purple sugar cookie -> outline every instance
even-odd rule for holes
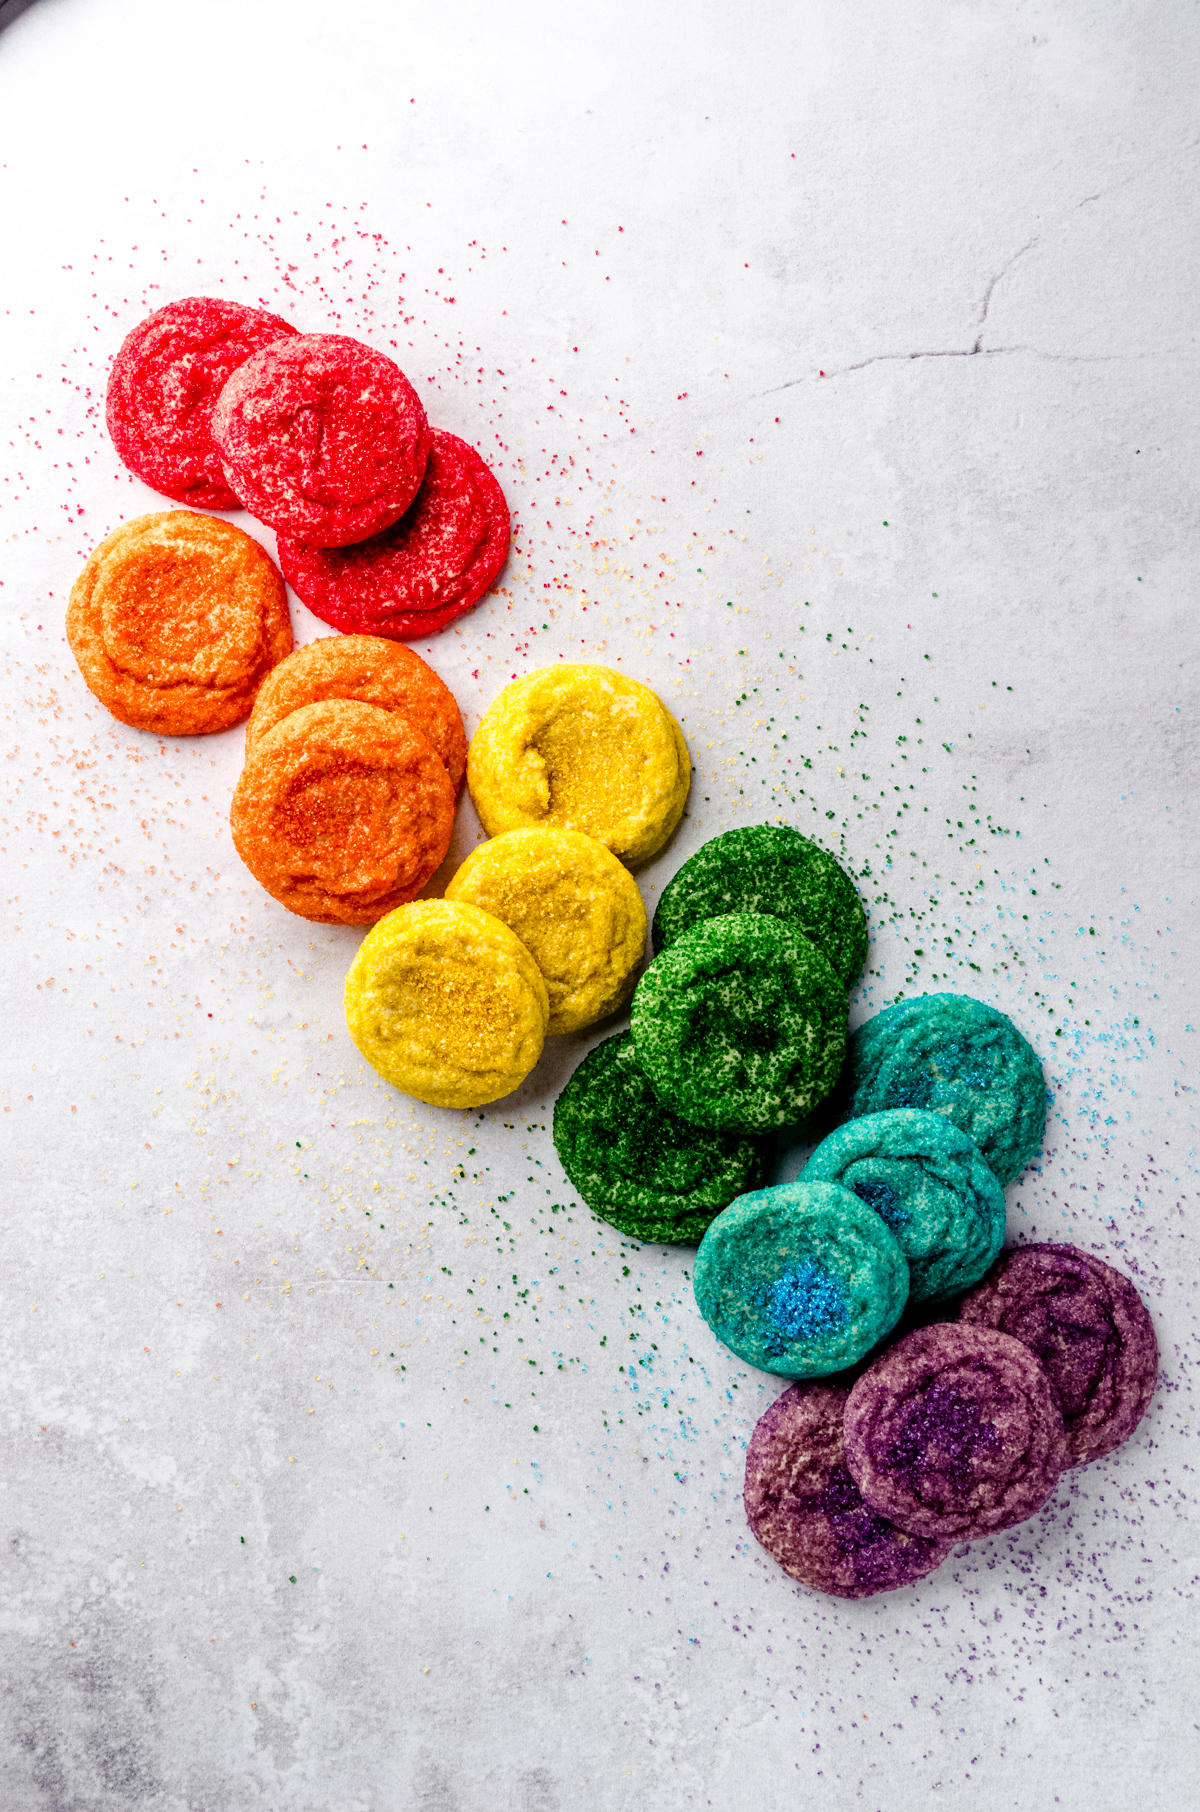
[[[851,1389],[844,1416],[846,1463],[868,1507],[914,1535],[952,1540],[982,1537],[1027,1519],[1047,1500],[1068,1457],[1061,1409],[1049,1377],[1028,1346],[1004,1333],[960,1324],[932,1324],[907,1335],[871,1366]]]
[[[954,1546],[953,1540],[908,1534],[867,1507],[846,1466],[843,1441],[843,1414],[849,1391],[822,1381],[798,1383],[778,1397],[756,1424],[747,1451],[744,1502],[752,1534],[790,1576],[814,1589],[845,1598],[862,1598],[908,1585],[934,1570]]]
[[[1003,1253],[986,1278],[964,1298],[959,1311],[960,1323],[998,1330],[1019,1340],[1035,1353],[1058,1393],[1065,1418],[1068,1466],[1082,1464],[1108,1453],[1130,1436],[1149,1406],[1156,1384],[1158,1353],[1151,1317],[1130,1280],[1101,1261],[1068,1244],[1044,1243]]]

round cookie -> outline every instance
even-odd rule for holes
[[[212,433],[228,484],[247,509],[282,535],[317,546],[340,546],[373,536],[399,519],[414,499],[426,466],[430,435],[423,406],[405,375],[394,362],[368,345],[337,334],[298,335],[263,349],[237,368],[223,387],[212,415]]]
[[[249,870],[272,897],[301,917],[322,923],[371,924],[418,893],[444,859],[453,829],[456,796],[444,763],[428,739],[404,717],[357,700],[329,699],[293,710],[250,749],[232,800],[230,819],[235,846]]]
[[[657,1092],[677,1113],[701,1126],[761,1133],[799,1122],[833,1088],[844,1056],[847,1015],[845,991],[818,950],[794,923],[761,914],[733,914],[699,923],[656,958],[637,986],[630,1015],[635,1054]]]
[[[592,1212],[633,1239],[650,1243],[697,1243],[716,1214],[743,1192],[761,1187],[770,1176],[774,1161],[774,1142],[733,1133],[706,1132],[679,1118],[660,1102],[637,1063],[627,1031],[602,1041],[582,1060],[556,1101],[553,1124],[554,1144],[568,1178]]]
[[[1058,1394],[1064,1415],[1069,1466],[1083,1464],[1111,1451],[1131,1435],[1150,1404],[1157,1379],[1158,1347],[1150,1315],[1130,1280],[1101,1261],[1067,1244],[1044,1243],[1026,1246],[1003,1254],[991,1273],[960,1305],[960,1322],[975,1327],[996,1329],[1017,1339],[1034,1352]]]
[[[364,939],[346,977],[345,1006],[348,1030],[359,1051],[382,1077],[406,1094],[433,1105],[458,1109],[478,1107],[514,1091],[534,1067],[542,1051],[549,1000],[537,966],[517,937],[495,917],[474,907],[442,900],[420,901],[389,914]]]
[[[824,1140],[809,1157],[802,1174],[805,1180],[835,1182],[853,1191],[884,1218],[908,1260],[911,1276],[911,1302],[934,1301],[962,1293],[983,1276],[1002,1245],[1005,1228],[1005,1192],[971,1139],[943,1115],[911,1109],[893,1109],[849,1121]]]
[[[204,509],[237,510],[241,504],[226,482],[211,432],[211,417],[218,395],[232,372],[263,347],[296,333],[292,325],[279,316],[222,298],[192,297],[167,304],[147,317],[126,336],[114,360],[107,387],[106,422],[116,450],[125,466],[155,490],[175,500]]]
[[[768,1408],[755,1427],[747,1450],[744,1499],[752,1534],[789,1575],[809,1587],[836,1596],[857,1599],[908,1586],[933,1571],[955,1546],[952,1539],[909,1535],[867,1507],[845,1464],[842,1417],[849,1390],[823,1381],[792,1385]]]
[[[897,1243],[879,1216],[849,1191],[832,1184],[799,1181],[742,1195],[714,1219],[703,1237],[693,1268],[694,1291],[702,1315],[719,1339],[747,1363],[789,1377],[822,1377],[854,1363],[893,1328],[904,1308],[909,1286],[908,1266]]]
[[[432,634],[472,608],[494,584],[507,558],[510,532],[508,507],[498,482],[475,449],[452,434],[432,429],[427,466],[418,493],[404,515],[383,533],[349,547],[322,548],[281,537],[278,556],[286,579],[309,609],[334,628],[409,640]]]
[[[690,784],[690,762],[681,729],[650,688],[608,667],[567,663],[543,668],[505,687],[488,708],[472,740],[468,757],[468,788],[488,835],[541,824],[580,831],[596,838],[631,868],[645,863],[664,845],[680,819]]]
[[[832,856],[791,827],[761,824],[734,829],[709,841],[685,862],[666,887],[653,918],[652,939],[656,954],[669,947],[680,935],[702,920],[737,912],[765,913],[796,922],[821,952],[848,992],[854,985],[865,961],[868,943],[866,917],[853,882]]]
[[[971,997],[941,992],[894,1004],[856,1029],[849,1042],[845,1082],[848,1096],[847,1119],[902,1106],[941,1113],[972,1137],[1003,1187],[1017,1176],[1040,1150],[1046,1114],[1046,1085],[1037,1054],[1005,1014]]]
[[[1033,1516],[1050,1495],[1068,1455],[1062,1413],[1051,1381],[1029,1348],[1004,1333],[941,1322],[916,1330],[897,1342],[860,1377],[851,1390],[844,1416],[846,1462],[869,1507],[914,1535],[956,1539],[983,1537]]]
[[[464,861],[445,890],[445,897],[477,906],[504,921],[529,949],[547,984],[550,1002],[549,1034],[577,1033],[616,1011],[630,996],[645,947],[647,923],[644,905],[635,882],[617,858],[593,838],[577,832],[539,827],[506,833],[477,847]]]
[[[453,694],[433,669],[410,650],[377,636],[351,635],[319,639],[296,650],[277,666],[260,689],[246,731],[247,750],[292,711],[327,698],[357,699],[407,718],[428,738],[442,759],[457,794],[465,775],[467,741],[461,716]]]
[[[242,530],[211,517],[184,510],[145,515],[121,525],[94,550],[73,588],[66,616],[66,636],[88,687],[115,717],[132,727],[168,737],[225,731],[248,715],[263,677],[292,650],[292,633],[283,581],[266,552]]]

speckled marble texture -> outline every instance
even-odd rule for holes
[[[140,0],[38,0],[0,34],[1,612],[5,633],[3,1451],[0,1455],[0,1805],[10,1812],[576,1812],[811,1803],[834,1812],[1184,1806],[1196,1780],[1194,1435],[1195,795],[1181,781],[1195,738],[1195,97],[1200,25],[1192,5],[817,3],[592,8],[349,3],[165,8]],[[694,1309],[688,1251],[625,1243],[579,1205],[553,1155],[552,1103],[592,1037],[555,1039],[518,1095],[471,1115],[398,1098],[359,1061],[341,1019],[342,977],[362,934],[289,918],[241,869],[227,830],[243,735],[165,744],[115,725],[84,689],[62,636],[66,595],[88,551],[121,519],[165,506],[119,466],[102,430],[106,363],[132,324],[171,295],[248,298],[310,331],[364,334],[408,371],[434,423],[480,447],[514,507],[514,545],[498,592],[421,652],[453,687],[471,731],[503,683],[558,658],[611,663],[653,687],[682,726],[696,767],[685,820],[638,882],[650,912],[680,861],[721,830],[780,817],[820,840],[854,875],[872,930],[851,1023],[916,991],[966,991],[1008,1012],[1037,1050],[1053,1091],[1043,1156],[1008,1192],[1008,1240],[1067,1240],[1128,1272],[1154,1316],[1163,1370],[1150,1412],[1118,1452],[1067,1475],[1033,1521],[953,1554],[920,1585],[858,1604],[817,1597],[786,1577],[750,1536],[740,1496],[747,1438],[780,1386],[721,1349]],[[465,804],[450,860],[480,834]],[[325,629],[294,604],[301,642]]]

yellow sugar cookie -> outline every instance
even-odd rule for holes
[[[542,1050],[549,1012],[547,988],[533,958],[518,937],[495,916],[471,905],[432,899],[400,907],[381,920],[365,937],[345,979],[345,1012],[351,1038],[373,1069],[402,1092],[433,1105],[460,1109],[481,1106],[515,1090],[535,1066]]]
[[[550,1003],[548,1034],[578,1032],[617,1010],[630,995],[646,943],[647,915],[636,884],[621,862],[591,835],[546,826],[509,832],[479,846],[460,866],[446,890],[446,899],[480,907],[508,925],[533,956],[545,981]]]
[[[631,868],[646,862],[665,844],[681,816],[690,783],[690,761],[680,726],[650,689],[610,668],[591,664],[547,666],[507,686],[486,710],[468,752],[468,788],[488,835],[541,825],[582,832],[597,839]]]

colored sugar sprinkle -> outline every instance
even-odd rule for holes
[[[993,1424],[982,1421],[979,1405],[948,1388],[935,1384],[919,1395],[888,1457],[888,1464],[912,1481],[932,1469],[948,1474],[957,1492],[969,1487],[971,1470],[978,1457],[997,1448],[1001,1440]]]
[[[844,1325],[849,1318],[848,1308],[838,1283],[829,1271],[811,1256],[806,1256],[791,1270],[786,1272],[773,1283],[763,1300],[767,1315],[777,1330],[790,1340],[815,1339]]]
[[[895,1230],[905,1226],[911,1217],[899,1204],[894,1190],[887,1184],[880,1182],[863,1182],[854,1184],[854,1193],[870,1207],[877,1212],[891,1230]]]

